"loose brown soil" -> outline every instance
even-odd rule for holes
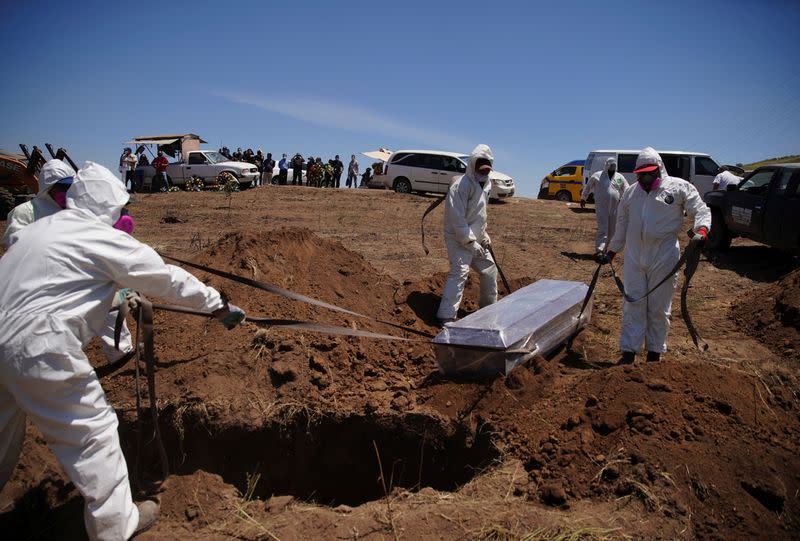
[[[195,274],[252,314],[325,323],[420,339],[412,342],[388,342],[244,325],[232,331],[192,315],[156,314],[158,411],[171,474],[161,488],[162,519],[140,539],[546,539],[561,535],[575,539],[757,539],[800,538],[800,404],[798,391],[800,274],[795,260],[750,242],[736,241],[730,252],[701,263],[689,296],[689,311],[711,350],[701,355],[693,346],[675,305],[669,352],[662,363],[615,366],[621,306],[613,281],[604,273],[596,292],[592,322],[572,344],[493,381],[452,381],[439,375],[432,349],[423,337],[385,324],[291,301],[201,272]],[[422,255],[418,220],[431,198],[361,190],[326,190],[270,186],[234,194],[231,211],[220,194],[196,193],[135,196],[136,237],[165,252],[290,289],[380,320],[435,334],[435,313],[447,271],[439,208],[428,219],[429,256]],[[515,288],[544,277],[588,281],[596,265],[590,259],[595,215],[558,203],[517,199],[490,207],[490,231],[501,266]],[[15,475],[0,494],[0,530],[22,539],[84,539],[80,498],[35,428],[31,426]],[[120,420],[120,434],[136,490],[150,489],[160,471],[148,414],[137,426],[133,361],[102,381]],[[477,309],[477,284],[469,281],[463,312]],[[94,344],[87,353],[98,368],[105,362]]]

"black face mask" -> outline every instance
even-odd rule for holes
[[[608,173],[609,177],[613,177],[616,173],[617,169],[616,170],[616,166],[613,166],[608,169]]]
[[[658,177],[658,170],[653,172],[649,172],[638,175],[637,181],[644,187],[647,189],[649,189]]]
[[[479,158],[476,160],[475,167],[476,171],[482,167],[483,166],[487,165],[491,167],[492,164],[491,161],[485,158]]]

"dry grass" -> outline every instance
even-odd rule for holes
[[[625,538],[619,528],[583,527],[576,527],[564,526],[548,528],[540,527],[528,530],[519,525],[509,526],[494,524],[475,531],[469,532],[469,538],[477,540],[506,541],[607,541]]]
[[[625,451],[624,447],[620,447],[619,449],[607,457],[601,468],[593,478],[595,480],[602,477],[606,470],[613,465],[620,464],[629,462],[625,455]]]

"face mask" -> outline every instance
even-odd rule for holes
[[[639,183],[647,192],[658,186],[660,182],[660,177],[656,177],[655,175],[645,175],[639,179]]]
[[[612,167],[608,169],[608,174],[609,176],[613,176],[616,172],[616,167]]]
[[[55,190],[50,194],[51,198],[55,201],[57,205],[63,209],[65,209],[67,205],[67,195],[66,191]]]
[[[124,214],[114,223],[113,227],[126,233],[130,235],[134,231],[135,223],[133,219],[130,215]]]

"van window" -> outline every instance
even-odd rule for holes
[[[392,164],[414,167],[429,167],[428,162],[428,158],[432,156],[424,154],[404,153],[392,160]]]
[[[571,176],[576,175],[577,167],[573,166],[565,166],[560,168],[554,172],[554,176]]]
[[[587,173],[591,171],[592,170],[593,162],[595,158],[595,154],[594,153],[590,153],[587,157],[585,164],[584,171]]]
[[[708,157],[700,156],[695,156],[695,175],[709,175],[713,176],[717,175],[719,167],[714,160]]]
[[[687,181],[690,177],[690,164],[691,158],[688,156],[676,154],[660,154],[664,163],[668,175],[681,178]]]
[[[410,154],[408,153],[400,153],[394,155],[391,160],[392,165],[393,164],[401,164],[406,165],[405,163],[401,163],[406,159],[407,159]]]
[[[441,165],[435,168],[451,172],[465,172],[466,169],[462,162],[457,158],[449,156],[435,156],[441,163]]]
[[[618,162],[617,171],[620,173],[630,173],[634,172],[637,155],[635,154],[619,154],[617,161]]]

